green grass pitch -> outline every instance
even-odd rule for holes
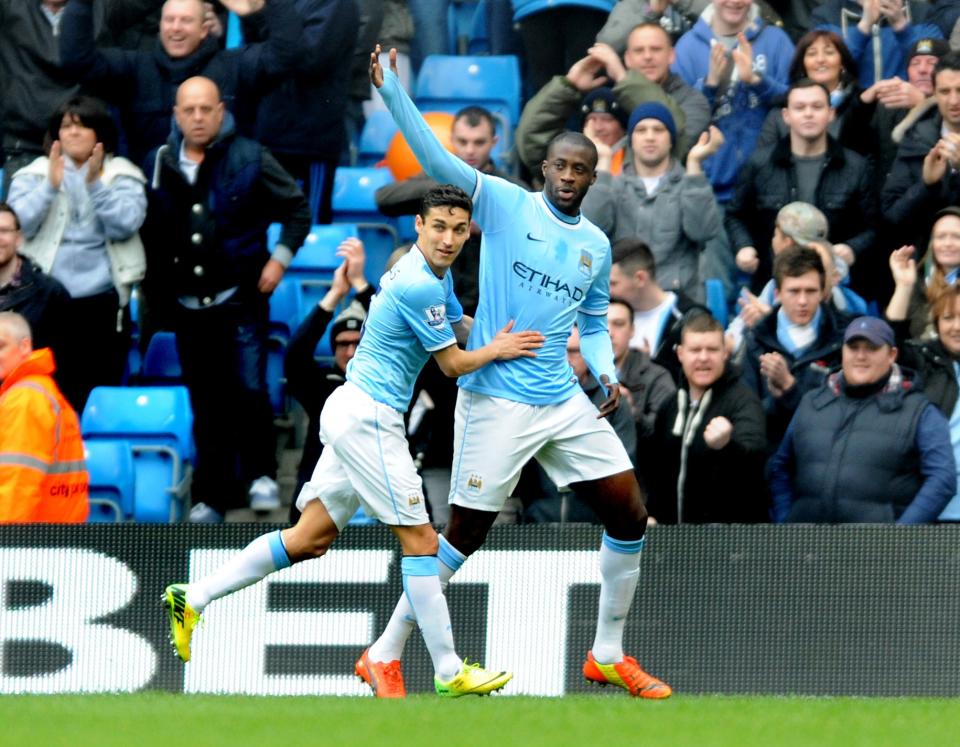
[[[0,696],[0,744],[27,747],[226,747],[284,747],[341,745],[405,747],[541,747],[567,745],[629,747],[726,747],[817,747],[960,746],[960,700],[701,696],[677,695],[663,702],[633,700],[620,692],[558,698],[498,697],[444,700],[431,696],[413,696],[404,701],[377,701],[371,698],[195,696],[159,693],[83,696]]]

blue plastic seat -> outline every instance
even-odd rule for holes
[[[471,56],[430,55],[424,60],[417,78],[414,98],[421,111],[432,110],[455,110],[471,104],[482,106],[505,119],[510,129],[518,122],[521,110],[521,77],[517,58],[513,55],[491,56]]]
[[[335,254],[340,244],[346,238],[359,236],[359,228],[354,224],[336,224],[313,226],[304,244],[297,253],[287,270],[286,277],[296,285],[298,296],[299,324],[319,302],[330,287],[333,273],[343,260]]]
[[[728,313],[725,290],[723,283],[719,278],[710,278],[704,281],[706,306],[717,321],[726,329],[728,322]]]
[[[176,335],[171,332],[156,332],[151,338],[144,356],[141,374],[141,381],[146,384],[157,385],[174,385],[182,382],[182,369],[176,344]]]
[[[463,55],[471,53],[470,44],[475,28],[475,17],[479,8],[478,0],[452,0],[449,4],[447,10],[448,52],[452,55]]]
[[[81,429],[84,439],[89,443],[99,440],[126,440],[130,445],[135,465],[135,491],[133,517],[137,521],[156,522],[173,521],[184,517],[192,467],[195,457],[192,429],[193,416],[188,393],[184,386],[165,387],[97,387],[91,392],[81,418]]]
[[[393,137],[399,129],[391,113],[387,110],[379,109],[372,112],[367,118],[359,137],[357,157],[357,166],[362,167],[373,167],[383,160]]]
[[[332,198],[333,217],[336,222],[352,223],[357,226],[359,237],[364,243],[367,257],[366,274],[374,282],[382,275],[387,259],[399,243],[398,232],[395,220],[384,216],[376,206],[375,193],[381,187],[394,182],[391,172],[384,168],[339,167],[336,173]]]
[[[285,277],[278,285],[270,296],[269,305],[269,333],[271,338],[278,338],[284,345],[288,341],[301,320],[301,314],[299,306],[299,294],[297,285],[295,281]]]
[[[129,441],[122,439],[96,439],[84,442],[86,464],[89,477],[89,494],[90,510],[88,522],[95,523],[121,521],[130,518],[134,515],[135,495],[135,470],[133,453]]]

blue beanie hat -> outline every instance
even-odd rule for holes
[[[662,122],[670,133],[672,143],[675,145],[677,141],[677,131],[674,119],[668,108],[662,103],[652,101],[641,104],[634,109],[630,116],[627,131],[627,136],[631,136],[636,126],[641,120],[651,118]]]

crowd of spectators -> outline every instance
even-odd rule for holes
[[[491,53],[517,53],[523,64],[526,103],[502,163],[492,158],[503,124],[481,106],[466,106],[453,117],[450,147],[463,161],[484,172],[538,188],[547,142],[565,129],[580,129],[598,148],[597,176],[581,207],[613,244],[608,321],[624,404],[613,423],[632,456],[654,520],[662,522],[960,521],[955,452],[960,448],[960,50],[960,0],[649,0],[490,0],[482,5]],[[0,204],[0,310],[20,312],[31,327],[33,348],[49,349],[62,395],[80,413],[92,387],[123,382],[132,328],[173,330],[194,409],[198,462],[193,484],[194,520],[220,520],[231,508],[279,508],[273,413],[265,385],[269,298],[313,223],[330,222],[335,169],[351,160],[370,90],[364,69],[374,40],[399,49],[415,75],[425,56],[448,51],[447,0],[0,0],[0,111],[6,203]],[[284,374],[310,423],[299,476],[309,475],[321,449],[315,424],[327,394],[342,381],[382,268],[369,267],[362,242],[351,238],[337,250],[344,260],[327,293],[290,340]],[[412,447],[425,471],[434,518],[443,518],[443,478],[450,465],[455,384],[429,364],[421,377],[410,426]],[[417,176],[381,188],[375,199],[385,217],[413,215],[433,181]],[[453,274],[465,312],[475,311],[482,226],[475,226]],[[555,519],[555,512],[531,508],[543,496],[564,501],[533,471],[517,487],[521,513]],[[566,347],[574,374],[589,395],[603,399],[602,389],[583,366],[575,329]],[[334,357],[321,365],[313,353],[328,329]],[[726,296],[719,310],[704,288],[708,279],[719,280]],[[239,22],[244,42],[226,45],[229,22]],[[130,319],[133,288],[142,294],[141,319]],[[281,238],[267,249],[266,227],[281,222]]]

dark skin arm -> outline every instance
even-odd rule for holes
[[[620,387],[611,385],[609,378],[605,373],[600,376],[600,381],[608,395],[598,408],[599,412],[597,417],[598,419],[610,417],[620,405],[621,394]]]

